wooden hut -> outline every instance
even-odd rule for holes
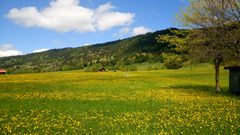
[[[101,68],[97,71],[101,72],[105,72],[107,70],[105,68]]]
[[[2,74],[6,74],[8,72],[6,70],[2,69],[0,69],[0,76]]]
[[[229,69],[229,90],[233,93],[239,95],[240,95],[240,66],[230,66],[228,67],[223,68],[225,69]]]

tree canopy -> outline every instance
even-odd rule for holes
[[[188,37],[187,43],[189,46],[191,54],[194,54],[195,56],[207,59],[211,59],[214,63],[215,69],[216,91],[220,91],[219,70],[220,65],[224,63],[239,64],[240,40],[239,36],[240,30],[240,1],[238,0],[189,0],[190,4],[181,14],[177,16],[180,22],[185,26],[189,28],[195,28],[190,33]]]

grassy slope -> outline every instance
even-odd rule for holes
[[[77,69],[81,69],[86,66],[92,64],[102,64],[105,66],[109,66],[113,67],[119,62],[118,64],[125,64],[120,61],[126,61],[126,59],[131,59],[131,62],[137,63],[134,58],[143,53],[154,56],[152,59],[153,60],[158,62],[160,58],[159,57],[161,53],[166,51],[169,45],[165,43],[157,43],[156,37],[159,35],[174,34],[170,32],[175,28],[171,28],[169,29],[163,30],[136,36],[125,39],[99,44],[74,48],[55,49],[44,52],[36,53],[20,56],[14,56],[10,57],[0,58],[0,68],[3,68],[9,71],[9,73],[21,73],[38,72],[57,71]],[[147,60],[150,61],[150,59]]]
[[[240,98],[229,94],[225,92],[218,94],[213,92],[214,88],[214,79],[213,68],[209,65],[196,66],[179,70],[170,70],[131,72],[88,73],[76,71],[29,74],[8,75],[0,76],[0,133],[38,133],[42,134],[51,133],[57,133],[108,134],[118,133],[147,134],[151,133],[168,134],[194,134],[192,133],[201,134],[240,134],[240,128],[239,124],[240,118]],[[221,79],[223,91],[227,91],[228,81],[228,72],[222,69]]]

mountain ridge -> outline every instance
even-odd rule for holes
[[[175,28],[169,28],[167,29],[127,38],[108,42],[104,43],[100,43],[92,45],[77,47],[75,48],[69,47],[58,49],[52,49],[47,51],[18,56],[15,56],[0,58],[0,68],[6,69],[11,73],[41,72],[56,71],[69,70],[82,69],[88,67],[111,67],[111,69],[117,69],[122,66],[134,63],[151,62],[162,62],[162,57],[161,59],[160,54],[164,52],[168,49],[168,44],[162,43],[157,42],[156,37],[159,35],[174,34],[170,31],[179,29]]]

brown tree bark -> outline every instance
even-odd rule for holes
[[[215,88],[216,92],[220,92],[221,91],[220,88],[220,75],[219,77],[220,73],[220,66],[219,65],[215,65]]]
[[[221,91],[220,86],[220,67],[222,60],[223,62],[223,57],[221,53],[216,53],[214,60],[215,72],[215,88],[216,92],[220,92]]]

